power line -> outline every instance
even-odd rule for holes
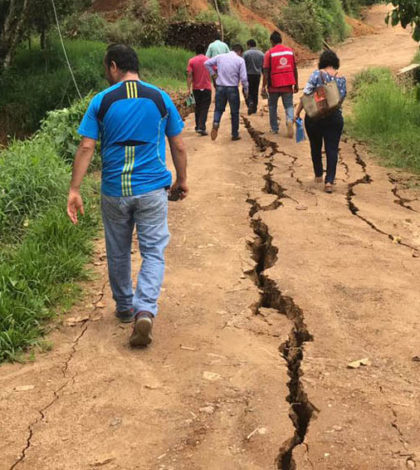
[[[77,92],[80,98],[81,99],[82,99],[82,95],[81,94],[76,80],[69,60],[65,46],[58,18],[55,2],[54,0],[51,0],[53,8],[55,18],[58,31],[62,47],[67,64],[75,86]]]

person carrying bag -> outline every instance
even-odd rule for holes
[[[316,183],[322,183],[323,177],[322,148],[324,143],[327,159],[327,168],[325,180],[325,192],[332,193],[338,159],[338,150],[344,124],[341,106],[347,94],[345,77],[338,77],[338,71],[340,64],[339,58],[333,51],[329,50],[322,53],[319,60],[318,69],[313,72],[304,89],[304,93],[296,110],[295,121],[300,118],[300,114],[304,108],[306,112],[305,121],[306,132],[310,142],[312,158]]]

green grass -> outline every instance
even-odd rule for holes
[[[7,134],[16,135],[24,135],[35,131],[48,111],[69,106],[78,96],[64,59],[62,50],[58,40],[53,38],[48,50],[42,51],[38,44],[34,43],[30,51],[25,43],[19,49],[12,68],[0,76],[0,125]],[[137,49],[140,61],[140,74],[142,79],[170,91],[174,91],[186,87],[185,72],[187,61],[193,54],[185,50],[160,46],[156,47]],[[78,85],[83,96],[91,92],[97,92],[109,86],[104,77],[103,59],[107,44],[98,41],[76,40],[65,41],[67,51]]]
[[[390,71],[382,69],[370,69],[355,77],[353,96],[354,95],[353,116],[347,127],[351,135],[364,140],[381,156],[386,165],[404,168],[419,172],[420,168],[420,102],[416,100],[415,90],[404,91],[396,85]]]
[[[34,345],[43,343],[40,337],[45,331],[47,325],[46,320],[52,318],[60,305],[67,307],[72,303],[79,290],[75,282],[86,277],[85,265],[91,253],[93,236],[97,233],[99,222],[97,204],[98,184],[90,176],[84,185],[83,192],[87,212],[78,226],[72,226],[66,214],[66,199],[71,167],[57,151],[57,143],[62,129],[53,125],[49,120],[56,121],[56,116],[50,116],[42,130],[28,141],[16,141],[0,154],[0,361],[18,359],[25,350]],[[74,128],[77,124],[76,116],[73,121],[69,120],[67,125]],[[71,116],[79,115],[73,108],[66,113]]]

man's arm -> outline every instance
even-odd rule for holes
[[[240,80],[242,84],[244,93],[246,97],[248,95],[248,91],[249,85],[247,73],[246,69],[245,60],[242,59],[240,67]]]
[[[217,56],[207,60],[204,64],[207,69],[209,72],[211,77],[215,76],[215,72],[213,68],[215,66],[217,66]]]
[[[96,140],[90,138],[84,137],[78,147],[74,161],[67,206],[67,213],[73,224],[78,224],[78,210],[83,216],[84,212],[83,202],[80,193],[80,187],[81,185],[95,151]]]
[[[298,71],[296,61],[294,61],[294,71],[296,83],[294,87],[294,92],[298,94],[299,88]]]
[[[189,189],[187,185],[187,157],[186,148],[181,134],[172,137],[168,137],[172,158],[175,167],[176,173],[176,179],[175,183],[171,186],[171,191],[180,190],[181,192],[180,198],[183,199],[187,196]]]
[[[188,93],[191,94],[192,84],[193,80],[193,76],[192,72],[188,71],[187,72],[187,83]]]

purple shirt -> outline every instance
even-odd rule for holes
[[[212,67],[217,66],[217,74],[216,85],[223,86],[230,86],[235,87],[239,86],[239,82],[241,82],[246,93],[248,90],[248,81],[245,62],[243,58],[239,56],[233,51],[213,57],[205,62],[205,66],[212,77],[215,73]]]

